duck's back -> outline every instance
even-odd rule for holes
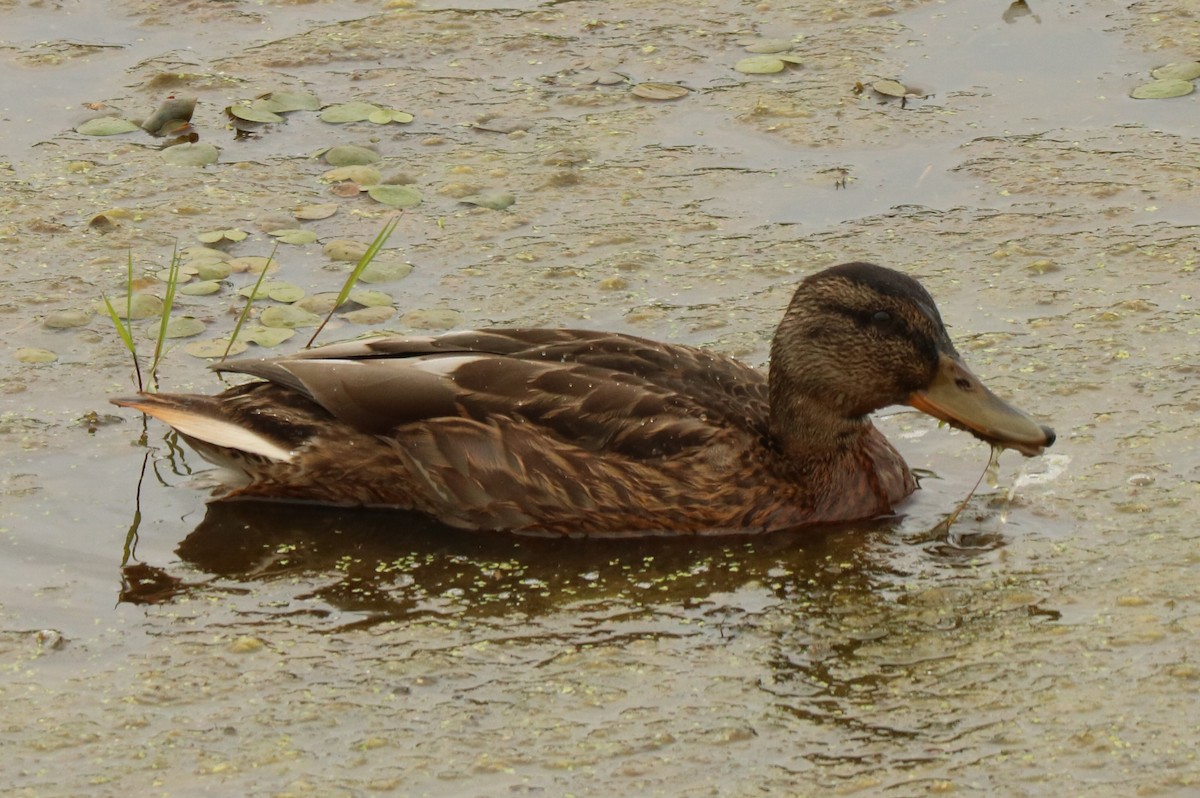
[[[207,457],[245,470],[251,482],[230,495],[311,500],[337,504],[387,505],[421,510],[455,526],[568,534],[573,533],[722,530],[763,526],[762,503],[786,502],[769,473],[767,381],[761,373],[727,357],[687,346],[665,344],[631,336],[576,330],[513,329],[455,333],[436,337],[389,337],[335,345],[274,359],[232,361],[216,368],[260,377],[267,382],[246,384],[218,396],[153,395],[126,402],[171,423]]]

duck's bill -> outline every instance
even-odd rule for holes
[[[914,392],[909,398],[908,404],[957,428],[962,429],[995,446],[1014,449],[1027,456],[1038,455],[1055,441],[1055,432],[1050,428],[1039,424],[1025,413],[994,395],[961,361],[943,352],[940,356],[938,373],[929,388]]]

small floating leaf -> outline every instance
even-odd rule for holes
[[[894,80],[882,80],[872,83],[872,89],[878,93],[886,96],[899,97],[905,97],[908,92],[907,88],[899,82]]]
[[[799,56],[787,54],[781,54],[776,56],[779,60],[788,64],[799,65],[803,65],[803,59]]]
[[[338,297],[338,293],[334,292],[323,292],[313,295],[307,296],[295,303],[296,306],[313,313],[322,315],[327,314],[335,308]]]
[[[211,144],[203,142],[199,143],[184,143],[169,147],[162,151],[163,158],[172,165],[180,166],[203,167],[217,162],[219,158],[219,149]]]
[[[241,335],[243,339],[264,347],[271,347],[276,346],[295,336],[295,330],[284,327],[268,327],[260,325],[251,325],[243,328]]]
[[[348,239],[334,239],[325,244],[323,251],[324,255],[335,261],[357,262],[367,251],[368,245],[360,242]]]
[[[1194,61],[1167,64],[1152,70],[1151,75],[1158,80],[1193,80],[1200,77],[1200,62]]]
[[[784,52],[792,48],[792,41],[784,39],[761,39],[742,44],[748,52],[759,54],[774,54]]]
[[[475,129],[506,134],[529,130],[533,125],[532,121],[510,117],[497,116],[478,120],[471,126]]]
[[[393,122],[401,124],[407,124],[412,122],[415,117],[410,113],[405,112],[393,109],[382,108],[373,112],[367,117],[368,121],[378,125],[385,125]]]
[[[378,162],[380,158],[379,154],[369,148],[356,145],[337,145],[325,151],[323,158],[330,166],[340,167],[369,164]]]
[[[372,185],[378,183],[381,179],[381,174],[377,169],[366,165],[350,165],[328,170],[322,176],[323,181],[332,182],[350,181],[360,185]]]
[[[115,307],[118,318],[137,320],[149,318],[159,315],[163,309],[163,300],[151,294],[139,293],[134,293],[127,303],[118,303],[119,307]]]
[[[266,281],[240,288],[237,293],[241,296],[259,299],[266,297],[283,302],[293,302],[303,297],[305,292],[298,287],[285,281]]]
[[[302,229],[284,229],[267,232],[269,235],[275,238],[282,243],[294,245],[304,245],[312,243],[316,241],[318,237],[316,233],[310,230]]]
[[[181,294],[192,296],[199,296],[210,295],[219,292],[221,288],[221,284],[214,280],[204,280],[193,283],[190,283],[182,286],[178,289]]]
[[[230,275],[233,270],[228,261],[209,261],[196,263],[196,276],[203,281],[212,281],[224,279]]]
[[[422,329],[449,329],[457,326],[462,323],[463,318],[461,313],[450,309],[433,308],[414,310],[406,314],[402,319],[403,323],[413,328]]]
[[[313,327],[321,322],[321,317],[293,305],[280,305],[266,308],[262,312],[259,318],[262,325],[268,327],[293,329],[303,327]]]
[[[259,98],[262,107],[277,113],[283,113],[300,110],[314,111],[320,108],[320,103],[316,95],[305,92],[272,92]]]
[[[341,314],[341,318],[351,323],[368,326],[381,324],[387,321],[395,315],[397,310],[393,307],[375,306],[351,311]]]
[[[261,256],[245,256],[228,260],[227,263],[232,272],[242,273],[243,272],[252,272],[256,274],[261,274],[265,266],[267,273],[273,273],[279,269],[278,262],[267,257]]]
[[[349,296],[350,300],[365,307],[375,307],[392,306],[394,302],[393,298],[385,292],[371,289],[361,289],[352,291]]]
[[[35,347],[23,347],[15,350],[14,356],[17,361],[28,364],[44,364],[56,361],[58,358],[57,354],[49,350]]]
[[[1166,99],[1188,95],[1193,92],[1195,88],[1194,84],[1187,80],[1173,79],[1157,80],[1137,87],[1130,91],[1130,96],[1135,99]]]
[[[655,82],[637,83],[631,90],[632,94],[645,99],[660,100],[670,100],[682,98],[691,91],[685,87],[675,84]]]
[[[267,124],[284,122],[284,118],[274,112],[254,103],[245,103],[243,104],[236,104],[226,107],[225,111],[230,115],[244,121]]]
[[[165,338],[178,338],[191,337],[202,333],[206,328],[203,322],[195,318],[188,316],[178,316],[169,320],[165,328]]]
[[[178,283],[185,282],[198,273],[198,269],[192,265],[183,266],[181,265],[175,268],[166,268],[158,271],[155,276],[163,282],[167,282],[173,279]]]
[[[322,204],[314,204],[302,206],[296,209],[293,214],[295,218],[302,220],[319,220],[331,217],[337,212],[339,206],[335,203],[326,203]]]
[[[91,136],[108,136],[117,135],[139,130],[140,126],[129,120],[111,116],[91,119],[74,128],[79,134]]]
[[[231,345],[228,338],[203,341],[197,341],[186,344],[183,348],[186,353],[199,358],[219,358],[227,355],[236,355],[245,352],[249,347],[244,341],[238,340]]]
[[[236,228],[208,231],[197,234],[197,238],[201,243],[208,244],[217,243],[223,240],[227,240],[231,242],[239,242],[244,240],[249,236],[246,232]]]
[[[84,326],[90,321],[92,314],[84,310],[60,310],[49,313],[43,321],[43,326],[52,329],[66,329]]]
[[[383,110],[378,106],[363,102],[350,102],[326,107],[321,113],[319,118],[324,122],[338,124],[362,121],[367,120],[373,113]]]
[[[417,190],[407,186],[387,185],[374,185],[367,189],[368,195],[376,201],[397,208],[410,208],[418,206],[422,200],[421,195]]]
[[[758,55],[741,59],[733,66],[736,70],[745,74],[768,74],[780,72],[784,69],[785,65],[784,61],[777,57],[770,55]]]
[[[362,270],[358,278],[360,282],[371,284],[395,281],[404,278],[413,270],[411,264],[396,260],[387,260],[376,258]]]
[[[503,210],[515,203],[515,197],[511,193],[497,192],[483,193],[477,194],[462,198],[460,202],[487,208],[494,210]]]

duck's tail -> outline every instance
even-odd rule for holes
[[[232,466],[245,471],[247,459],[263,458],[275,462],[290,462],[295,452],[288,444],[264,431],[251,428],[226,411],[226,406],[213,397],[181,394],[142,393],[137,396],[116,398],[109,400],[115,405],[132,408],[158,419],[172,427],[206,458],[222,466]]]

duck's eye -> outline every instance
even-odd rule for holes
[[[890,325],[892,320],[892,317],[890,313],[884,310],[879,310],[874,313],[871,318],[872,323],[877,326],[882,327]]]

